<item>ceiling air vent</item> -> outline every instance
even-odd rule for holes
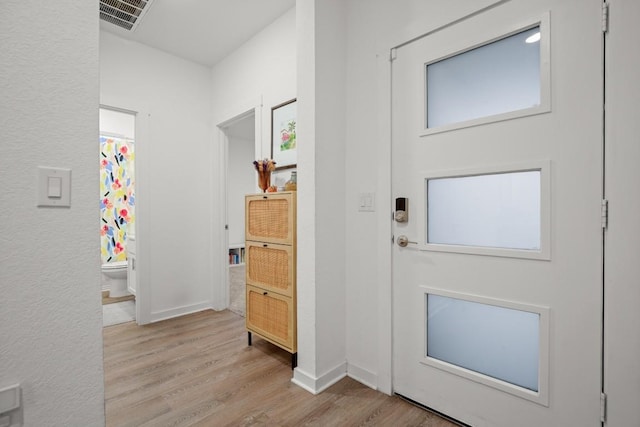
[[[153,0],[100,0],[100,19],[130,31],[134,31],[139,24],[143,16],[148,10]]]

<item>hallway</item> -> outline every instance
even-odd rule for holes
[[[206,311],[145,326],[137,326],[132,322],[104,328],[105,391],[107,427],[138,426],[232,426],[262,425],[297,426],[304,425],[335,426],[356,425],[449,427],[453,424],[396,397],[390,397],[369,388],[349,378],[345,378],[316,397],[291,383],[290,354],[260,339],[254,339],[252,348],[247,346],[243,318],[230,311]]]

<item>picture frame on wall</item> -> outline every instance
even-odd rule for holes
[[[290,100],[273,107],[271,111],[271,130],[272,134],[271,141],[271,157],[276,163],[276,170],[295,168],[297,164],[297,134],[296,130],[297,120],[296,98]]]

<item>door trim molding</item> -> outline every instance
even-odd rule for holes
[[[423,171],[419,172],[419,179],[426,181],[430,179],[462,177],[532,171],[540,171],[540,250],[530,250],[516,249],[429,243],[427,242],[426,219],[427,202],[426,187],[423,191],[417,212],[419,243],[416,247],[422,251],[430,251],[491,256],[550,261],[551,257],[551,160],[532,160],[524,162],[489,166],[478,168],[470,168],[447,170]]]

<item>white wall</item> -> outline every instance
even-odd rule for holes
[[[254,159],[270,157],[270,131],[271,107],[296,97],[296,49],[295,10],[292,9],[252,38],[213,68],[211,73],[212,85],[209,95],[212,101],[212,113],[210,119],[214,126],[222,124],[255,108],[256,118],[256,142]],[[224,219],[220,202],[224,197],[224,170],[222,161],[224,154],[224,136],[222,131],[214,132],[214,140],[210,147],[214,153],[209,156],[210,170],[214,184],[210,196],[212,215],[213,254],[211,259],[225,261],[227,250],[224,235]],[[214,292],[214,308],[220,309],[226,308],[225,273],[224,262],[213,264]],[[257,191],[257,178],[252,164],[245,165],[246,173],[251,175],[256,185],[253,191]],[[283,173],[288,179],[289,171]],[[272,177],[272,183],[278,178]]]
[[[105,31],[100,31],[100,102],[104,105],[138,111],[136,124],[137,240],[137,256],[139,276],[138,300],[144,308],[142,323],[163,319],[203,309],[212,306],[211,235],[211,172],[215,167],[211,146],[211,94],[210,69],[134,42],[127,41]]]
[[[298,24],[298,140],[303,142],[298,149],[298,342],[299,364],[294,373],[294,382],[314,393],[319,392],[344,376],[347,370],[346,358],[345,265],[345,189],[347,185],[345,174],[346,119],[346,4],[339,0],[324,1],[298,0],[296,5]]]
[[[257,158],[271,157],[270,133],[271,107],[296,97],[296,54],[295,9],[292,9],[252,38],[213,68],[212,73],[212,83],[213,121],[217,125],[246,111],[244,106],[262,104],[260,120],[262,124],[260,131],[256,136],[257,143],[256,154]]]
[[[256,175],[252,168],[252,163],[255,159],[255,137],[249,138],[233,135],[233,133],[229,134],[228,150],[228,190],[227,201],[228,205],[229,245],[244,245],[245,239],[245,195],[255,192],[256,184]],[[250,121],[251,131],[253,134],[255,130],[254,124],[255,120],[254,116],[249,116],[246,120]],[[228,132],[233,132],[233,125]]]
[[[100,272],[97,195],[98,187],[98,17],[95,3],[64,0],[53,2],[28,2],[9,0],[0,3],[0,129],[1,152],[0,165],[3,187],[0,193],[0,285],[0,388],[19,382],[22,386],[24,426],[104,425],[104,406]],[[71,168],[71,208],[36,208],[36,169],[38,165]],[[71,21],[74,25],[60,25]]]

